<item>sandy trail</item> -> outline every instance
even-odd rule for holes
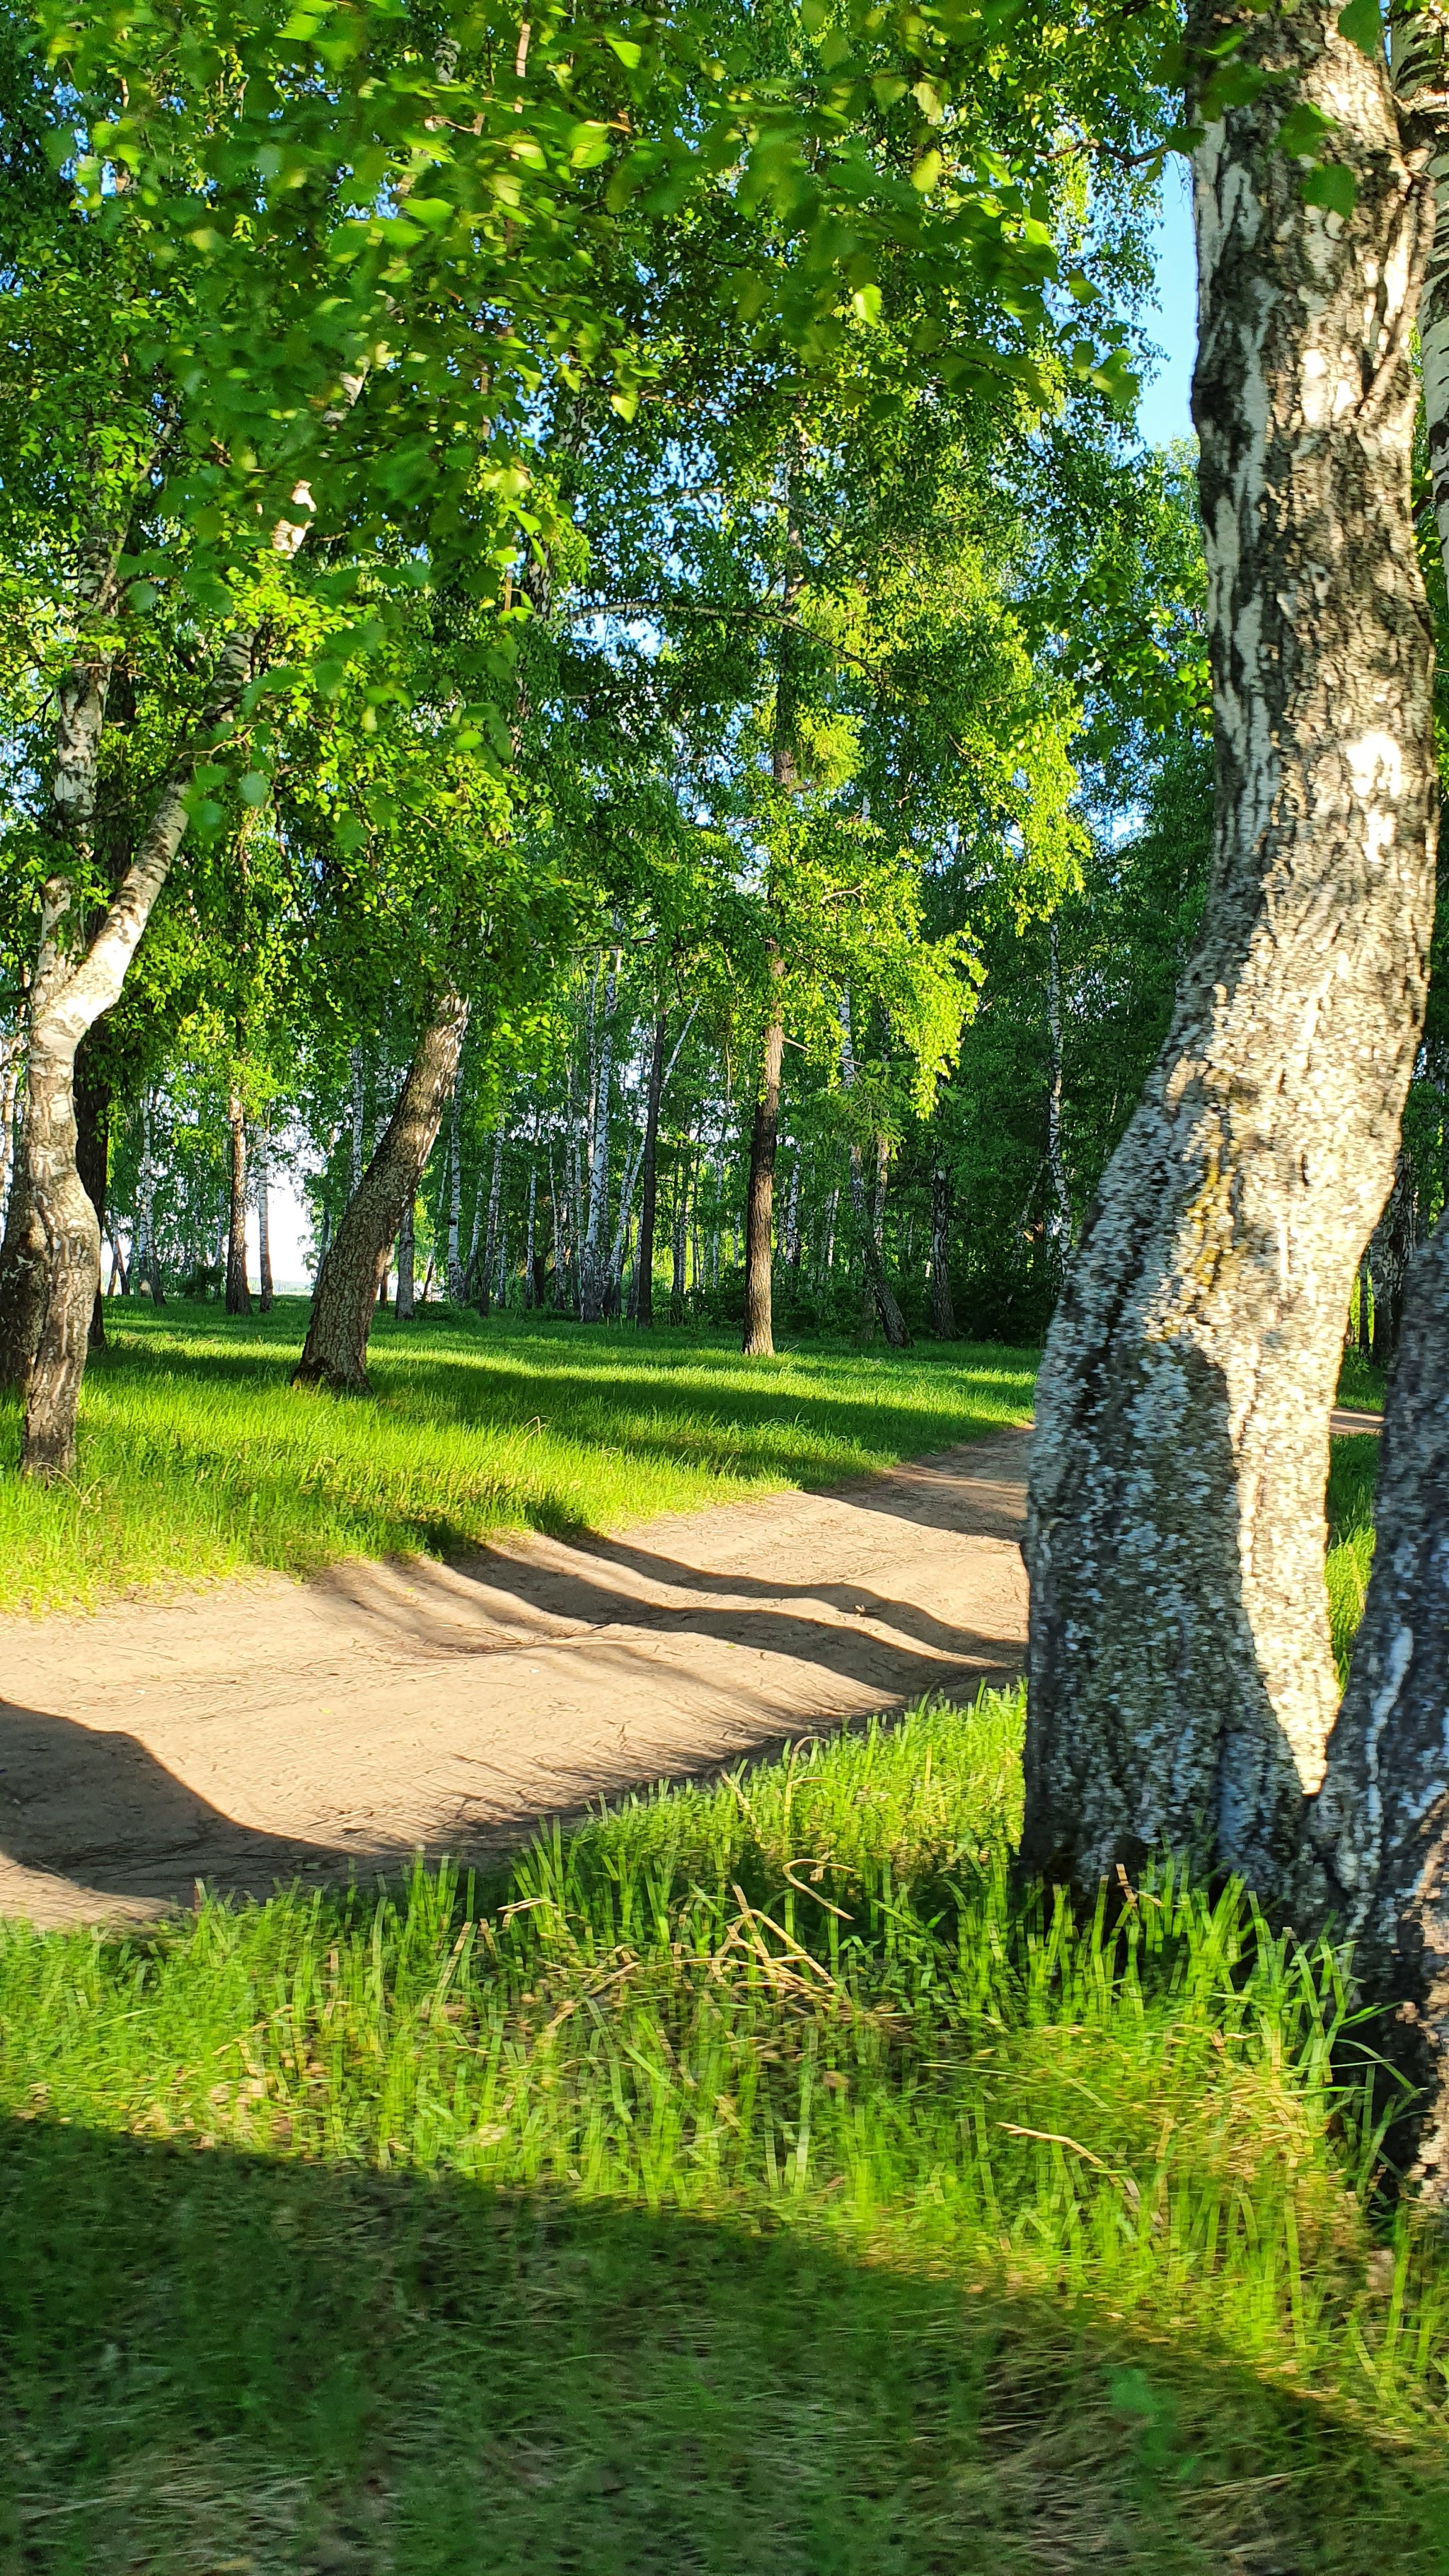
[[[835,1494],[786,1494],[657,1520],[617,1538],[507,1540],[463,1564],[349,1562],[304,1585],[271,1575],[171,1601],[121,1603],[89,1616],[0,1622],[0,1910],[46,1924],[157,1911],[191,1897],[195,1881],[235,1891],[392,1865],[415,1850],[464,1854],[515,1840],[535,1820],[663,1776],[681,1776],[779,1740],[904,1703],[934,1688],[957,1696],[1020,1669],[1028,1598],[1020,1555],[1027,1433],[1015,1430],[917,1461]]]
[[[460,1564],[348,1562],[304,1585],[273,1575],[177,1599],[119,1603],[90,1616],[0,1621],[0,1910],[45,1924],[157,1912],[191,1897],[195,1884],[262,1894],[280,1879],[323,1879],[395,1865],[415,1851],[465,1856],[515,1841],[537,1820],[662,1777],[676,1777],[939,1690],[958,1697],[1021,1668],[1028,1594],[1021,1555],[1028,1431],[997,1434],[829,1494],[791,1493],[659,1519],[629,1534],[567,1542],[521,1535]],[[1379,1416],[1338,1411],[1335,1432],[1377,1432]]]

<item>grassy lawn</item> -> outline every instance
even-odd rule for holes
[[[491,1886],[420,1875],[403,1891],[295,1895],[124,1940],[0,1927],[0,2568],[13,2571],[461,2576],[1014,2576],[1110,2566],[1136,2576],[1242,2571],[1417,2576],[1449,2568],[1449,2480],[1442,2445],[1449,2324],[1449,2257],[1403,2218],[1374,2215],[1375,2134],[1332,1953],[1297,1954],[1237,1904],[1166,1883],[1140,1894],[1116,1939],[1013,1892],[1005,1863],[1019,1807],[1019,1701],[987,1695],[972,1713],[937,1707],[706,1787],[657,1793],[537,1846]]]
[[[617,1528],[654,1515],[780,1488],[828,1486],[1029,1417],[1036,1355],[994,1348],[922,1346],[903,1355],[818,1342],[767,1361],[744,1361],[731,1334],[495,1322],[430,1312],[410,1329],[381,1319],[370,1345],[375,1402],[295,1394],[287,1383],[305,1331],[305,1301],[282,1299],[269,1320],[233,1321],[211,1306],[170,1304],[156,1316],[142,1300],[108,1310],[111,1347],[86,1373],[77,1483],[45,1494],[8,1471],[18,1431],[12,1408],[0,1413],[0,1610],[85,1604],[135,1585],[210,1579],[262,1566],[302,1575],[348,1554],[460,1553],[502,1527]]]
[[[304,1301],[282,1299],[270,1320],[232,1321],[210,1306],[172,1304],[156,1316],[143,1301],[110,1308],[111,1349],[90,1364],[83,1398],[80,1471],[75,1483],[49,1492],[23,1485],[9,1468],[19,1430],[12,1405],[0,1410],[0,1612],[89,1605],[137,1586],[201,1582],[263,1566],[301,1576],[349,1554],[460,1554],[503,1527],[618,1529],[653,1515],[790,1487],[825,1487],[1029,1418],[1037,1353],[992,1347],[922,1345],[904,1355],[817,1341],[764,1362],[743,1360],[731,1334],[489,1322],[432,1313],[410,1330],[382,1319],[373,1332],[374,1402],[296,1395],[286,1382],[304,1333]],[[1359,1619],[1372,1549],[1373,1439],[1335,1441],[1328,1579],[1340,1663]],[[1343,1401],[1377,1406],[1382,1381],[1352,1356],[1345,1366]]]

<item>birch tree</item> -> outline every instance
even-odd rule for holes
[[[1408,348],[1429,241],[1429,210],[1382,59],[1340,34],[1336,6],[1243,15],[1194,8],[1188,30],[1201,135],[1193,155],[1201,330],[1194,389],[1209,586],[1217,778],[1214,852],[1204,925],[1157,1068],[1101,1188],[1052,1327],[1038,1389],[1027,1548],[1031,1580],[1025,1865],[1096,1880],[1166,1842],[1272,1891],[1292,1879],[1306,1795],[1320,1787],[1336,1695],[1322,1576],[1328,1421],[1354,1270],[1389,1188],[1423,1005],[1434,890],[1430,635],[1414,540],[1408,477],[1417,393]],[[1208,76],[1214,48],[1234,44],[1232,81]]]

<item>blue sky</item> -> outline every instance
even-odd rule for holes
[[[1181,159],[1169,161],[1163,184],[1163,207],[1157,231],[1157,310],[1144,316],[1149,335],[1165,353],[1157,374],[1144,389],[1138,417],[1146,443],[1158,444],[1191,434],[1190,385],[1196,341],[1196,270],[1187,171]]]

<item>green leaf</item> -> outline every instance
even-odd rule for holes
[[[1371,60],[1382,59],[1384,40],[1380,0],[1349,0],[1349,5],[1342,10],[1337,21],[1338,32],[1357,47]]]
[[[608,158],[610,149],[610,136],[608,126],[596,121],[588,121],[573,128],[571,132],[570,164],[573,168],[580,170],[597,166]]]
[[[1323,139],[1330,132],[1336,130],[1337,121],[1309,103],[1302,101],[1292,108],[1279,127],[1276,139],[1278,146],[1291,157],[1317,160],[1320,156]]]
[[[1301,181],[1301,193],[1305,203],[1322,207],[1345,218],[1352,214],[1356,202],[1357,186],[1353,173],[1342,164],[1324,164],[1308,172]]]
[[[635,41],[607,34],[605,41],[626,69],[637,69],[643,60],[643,47]]]
[[[270,792],[271,782],[267,773],[260,771],[250,771],[239,780],[239,793],[243,803],[250,807],[257,808],[264,804]]]

